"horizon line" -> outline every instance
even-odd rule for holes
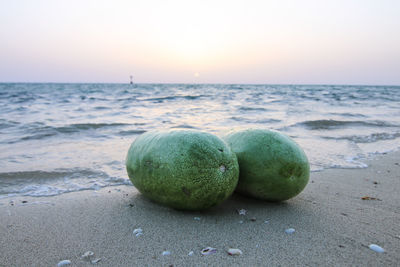
[[[299,85],[322,86],[383,86],[392,86],[399,87],[400,84],[373,84],[351,83],[346,84],[344,83],[236,83],[218,82],[214,83],[206,82],[202,83],[196,82],[197,83],[183,82],[141,82],[135,83],[135,81],[132,85],[149,84],[154,84],[187,85]],[[0,84],[104,84],[127,85],[131,85],[129,82],[51,82],[53,81],[47,82],[20,82],[10,81],[8,82],[0,81]]]

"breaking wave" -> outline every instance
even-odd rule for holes
[[[309,129],[314,130],[325,130],[341,128],[346,127],[400,127],[387,122],[381,121],[353,121],[331,120],[313,120],[311,121],[304,121],[296,124],[293,126],[303,126]]]

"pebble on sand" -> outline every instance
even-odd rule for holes
[[[385,250],[381,247],[375,244],[370,244],[369,247],[370,249],[376,252],[381,253],[385,252]]]
[[[171,254],[171,252],[169,251],[163,251],[162,254],[162,256],[167,256]]]
[[[134,235],[139,236],[143,234],[143,230],[140,228],[136,228],[138,229],[134,229],[133,232]]]
[[[71,261],[69,260],[64,260],[60,261],[57,265],[57,267],[61,267],[64,266],[72,264],[71,263]]]
[[[88,251],[84,253],[81,257],[84,259],[90,259],[90,256],[91,258],[94,254],[94,252],[90,251]]]
[[[248,210],[242,209],[236,211],[239,213],[237,214],[242,215],[246,215],[247,211]]]
[[[284,231],[288,234],[293,234],[295,231],[295,229],[293,228],[289,228]]]
[[[93,260],[90,262],[93,264],[95,264],[101,261],[101,258],[97,258]]]
[[[228,254],[233,256],[236,255],[241,255],[243,254],[241,250],[239,249],[231,248],[227,250]]]
[[[213,254],[217,252],[217,249],[215,248],[209,247],[207,247],[201,250],[201,252],[202,255],[208,255]]]

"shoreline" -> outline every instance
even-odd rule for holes
[[[70,260],[73,266],[271,266],[305,266],[396,266],[400,260],[400,171],[400,150],[366,160],[369,167],[361,169],[328,169],[311,173],[310,181],[305,190],[296,197],[283,203],[270,203],[251,199],[236,194],[220,205],[204,212],[184,212],[157,205],[144,198],[133,186],[106,187],[98,191],[79,191],[48,197],[9,197],[0,199],[0,266],[56,266],[61,260]],[[199,251],[208,246],[218,249],[215,254],[202,256]],[[80,257],[87,251],[95,252],[91,260],[102,259],[94,264]],[[244,254],[232,257],[225,251],[230,248],[239,248]],[[376,244],[385,249],[383,254],[369,249],[369,244]],[[137,236],[132,232],[140,227],[144,234]],[[287,228],[295,228],[294,234],[284,233]],[[245,216],[237,214],[240,209],[248,210]],[[169,251],[170,255],[162,256],[163,251]],[[193,250],[193,256],[187,255]]]
[[[23,194],[19,192],[9,193],[4,193],[6,192],[0,194],[0,200],[6,199],[25,198],[31,197],[36,198],[45,197],[55,197],[60,195],[73,193],[85,191],[94,192],[92,191],[106,190],[125,185],[131,186],[132,185],[125,172],[126,177],[127,181],[122,182],[118,180],[117,184],[110,184],[103,187],[99,187],[96,185],[92,185],[91,187],[77,188],[69,191],[64,188],[56,188],[55,190],[60,192],[54,192],[54,191],[50,194],[45,194],[39,195],[36,191],[32,192],[26,192]],[[361,158],[357,158],[355,162],[357,162],[358,166],[351,167],[347,167],[338,165],[334,165],[330,167],[321,167],[317,169],[310,170],[310,176],[313,173],[339,169],[348,170],[355,170],[368,168],[370,166],[367,163],[372,161],[380,157],[390,154],[399,153],[400,151],[400,147],[398,147],[386,152],[380,152],[370,153],[366,156]],[[41,178],[37,175],[43,175],[43,173],[52,173],[52,171],[46,171],[39,170],[35,171],[24,171],[21,173],[28,173],[31,175],[35,175],[35,178]],[[6,176],[12,173],[20,173],[16,171],[12,171],[10,172],[5,172]],[[58,172],[58,169],[55,169],[54,172]],[[74,168],[73,171],[77,171]],[[82,168],[83,171],[86,170]]]

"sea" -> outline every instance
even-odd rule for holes
[[[125,170],[125,158],[130,145],[139,135],[148,131],[170,129],[187,129],[205,131],[221,136],[232,130],[255,128],[269,129],[281,132],[293,138],[303,149],[308,157],[313,172],[333,168],[367,168],[366,159],[400,149],[400,86],[308,85],[279,85],[209,84],[70,84],[45,83],[0,83],[0,198],[19,196],[50,196],[82,190],[98,190],[105,187],[131,184]]]

